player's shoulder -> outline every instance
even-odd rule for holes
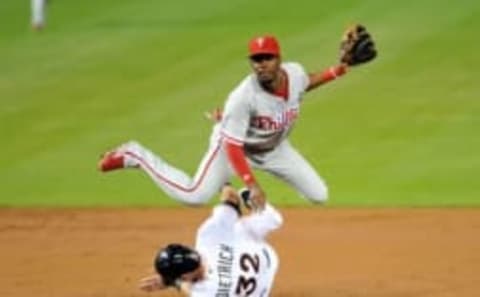
[[[197,249],[201,249],[205,247],[212,246],[218,241],[218,235],[205,228],[200,228],[197,232],[196,236],[195,243]]]
[[[284,62],[283,64],[282,62],[282,67],[288,74],[293,75],[303,75],[306,73],[304,68],[303,65],[297,62]]]
[[[223,224],[215,223],[210,220],[205,221],[197,230],[196,237],[196,244],[203,246],[207,246],[212,245],[219,242],[219,241],[231,239],[232,235],[229,231]]]
[[[230,100],[241,100],[245,101],[246,98],[250,98],[255,92],[256,85],[254,84],[256,83],[254,75],[251,74],[246,77],[230,92],[229,97]]]
[[[200,244],[207,241],[211,241],[215,240],[217,236],[216,231],[215,225],[211,226],[213,225],[211,224],[207,221],[202,224],[197,230],[196,236],[196,240],[197,244]]]

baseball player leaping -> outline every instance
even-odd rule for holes
[[[157,274],[145,278],[140,281],[140,289],[149,292],[174,287],[191,297],[232,296],[267,297],[272,288],[279,261],[276,252],[264,239],[267,235],[281,226],[283,220],[279,212],[268,203],[264,210],[242,217],[240,209],[241,200],[234,188],[227,186],[223,190],[221,196],[222,203],[214,208],[212,215],[198,228],[195,249],[179,244],[170,244],[160,250],[155,258],[154,263]]]
[[[160,188],[175,199],[188,204],[203,204],[216,194],[227,181],[235,174],[239,176],[252,193],[252,202],[261,208],[267,197],[252,172],[251,168],[264,170],[283,180],[299,191],[303,196],[314,202],[323,202],[327,200],[328,192],[326,184],[309,163],[290,143],[287,138],[299,114],[303,94],[316,88],[345,74],[348,67],[372,60],[376,55],[374,44],[369,34],[363,26],[355,25],[346,31],[341,44],[340,63],[323,71],[307,74],[299,63],[282,63],[280,47],[276,38],[272,36],[264,36],[253,38],[249,43],[249,61],[254,73],[245,78],[229,95],[222,113],[217,112],[213,115],[219,122],[214,126],[210,141],[210,146],[193,178],[173,167],[137,142],[129,142],[104,155],[98,166],[104,172],[122,168],[140,168],[146,172]]]

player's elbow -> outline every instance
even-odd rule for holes
[[[274,217],[274,223],[276,226],[276,228],[280,228],[283,225],[284,219],[280,212],[277,212],[275,216]]]
[[[281,227],[283,225],[284,219],[282,215],[278,210],[274,208],[269,205],[268,207],[271,209],[271,215],[272,229],[277,229]]]

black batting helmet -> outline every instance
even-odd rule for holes
[[[154,265],[156,270],[163,278],[166,285],[172,285],[174,281],[184,274],[193,271],[199,267],[201,262],[201,258],[198,252],[191,248],[180,244],[170,244],[167,246],[159,250],[154,260]]]

